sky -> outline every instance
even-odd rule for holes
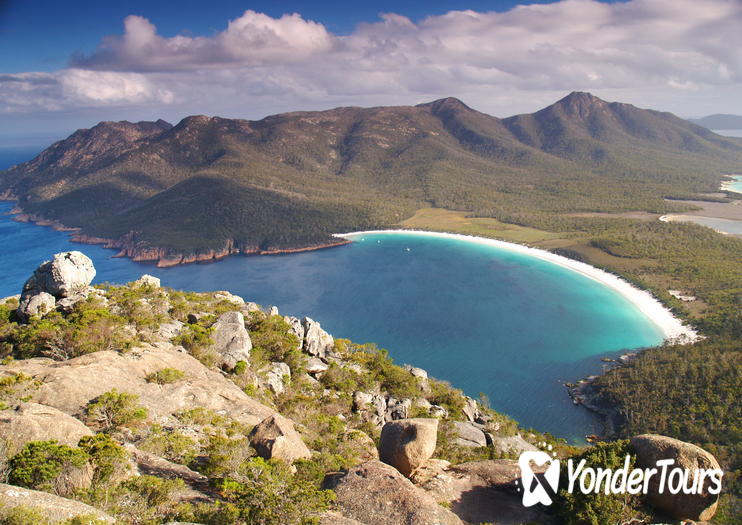
[[[474,108],[501,117],[538,110],[575,90],[588,91],[607,100],[626,102],[690,117],[718,113],[742,113],[742,0],[578,0],[361,2],[196,0],[107,2],[83,0],[0,0],[0,147],[49,142],[104,120],[178,120],[192,113],[254,119],[285,111],[324,109],[346,105],[366,106],[415,104],[455,95]]]

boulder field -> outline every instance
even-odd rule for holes
[[[224,478],[243,480],[246,461],[256,470],[267,468],[254,460],[285,465],[290,475],[305,476],[307,465],[320,469],[321,488],[335,492],[332,504],[314,512],[323,525],[518,523],[560,523],[552,508],[522,506],[517,454],[535,450],[542,437],[518,429],[513,422],[413,366],[397,367],[377,349],[332,337],[314,319],[281,316],[276,307],[264,308],[224,291],[196,294],[163,288],[159,279],[147,275],[123,287],[90,286],[96,273],[91,261],[81,252],[65,252],[40,265],[24,285],[20,296],[0,300],[8,319],[0,328],[0,349],[4,352],[0,375],[0,459],[3,466],[30,443],[50,441],[70,447],[104,433],[121,447],[126,458],[117,476],[124,480],[145,476],[182,482],[167,505],[160,505],[164,516],[179,504],[214,505],[231,495],[217,484]],[[15,507],[33,507],[54,522],[89,515],[108,523],[123,517],[54,494],[0,483],[0,513]],[[669,457],[685,468],[719,468],[715,458],[699,447],[662,436],[640,435],[630,441],[639,466],[648,465]],[[705,492],[695,496],[660,495],[654,486],[647,499],[658,510],[677,519],[709,520],[714,514],[718,497]],[[86,487],[94,482],[87,470]],[[129,418],[120,418],[124,406]]]

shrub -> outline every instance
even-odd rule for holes
[[[248,523],[258,525],[301,524],[316,521],[316,514],[326,510],[334,499],[334,495],[331,491],[319,489],[315,483],[293,476],[288,466],[280,462],[266,461],[261,458],[254,458],[244,464],[241,470],[239,481],[229,479],[222,482],[220,487],[227,500],[236,506],[242,519]]]
[[[26,444],[21,451],[9,460],[9,483],[33,489],[44,490],[51,490],[60,494],[68,493],[68,487],[64,486],[67,482],[67,477],[85,467],[89,458],[88,454],[82,450],[59,444],[53,440],[48,441],[33,441]]]
[[[123,392],[119,392],[115,389],[103,394],[89,403],[85,409],[85,413],[89,421],[93,422],[99,425],[104,432],[109,432],[120,427],[129,425],[147,418],[148,414],[148,410],[137,403],[140,396]]]
[[[142,450],[150,452],[173,462],[186,465],[192,462],[199,450],[197,442],[193,439],[177,431],[163,432],[160,428],[156,428],[151,435],[144,440],[139,446]]]
[[[174,514],[174,508],[177,492],[183,489],[185,485],[182,479],[165,479],[148,475],[141,475],[125,481],[117,486],[108,497],[113,502],[108,505],[113,513],[124,522],[140,524],[159,523],[169,520]]]
[[[642,503],[640,497],[627,494],[607,495],[603,492],[596,494],[584,494],[578,491],[570,494],[563,488],[557,493],[556,509],[566,525],[609,525],[629,522],[635,518],[640,520],[646,517],[641,510]],[[599,443],[572,459],[576,463],[585,458],[586,464],[594,468],[598,467],[615,469],[623,467],[626,455],[630,453],[629,443],[626,439],[608,443]],[[634,466],[633,458],[628,469],[631,470]]]
[[[93,485],[107,484],[119,476],[123,475],[127,468],[126,461],[128,457],[127,451],[117,443],[108,435],[99,433],[93,436],[85,436],[79,442],[78,447],[89,455],[90,461],[94,468],[93,477]]]
[[[145,379],[148,383],[156,383],[162,385],[177,382],[185,377],[185,373],[179,369],[171,368],[164,368],[146,376]]]
[[[206,456],[205,463],[198,468],[201,472],[210,477],[222,478],[236,476],[243,464],[247,461],[254,455],[254,451],[250,445],[248,439],[241,435],[238,437],[229,437],[220,432],[216,432],[209,436],[207,445],[204,452]]]
[[[21,505],[5,509],[0,506],[0,524],[5,525],[50,525],[44,512],[38,508]]]
[[[29,376],[22,373],[12,373],[0,378],[0,410],[6,409],[20,402],[24,402],[29,401],[32,397],[32,392],[40,386],[41,382]]]

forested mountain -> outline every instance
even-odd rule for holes
[[[573,93],[537,113],[499,119],[474,110],[452,97],[412,107],[339,108],[326,111],[286,113],[252,121],[193,115],[172,126],[165,122],[103,122],[51,146],[34,159],[0,174],[0,193],[16,199],[24,212],[82,229],[82,235],[118,240],[128,255],[157,258],[222,251],[258,252],[318,246],[331,241],[329,233],[398,223],[419,208],[433,205],[540,227],[564,212],[641,210],[662,212],[674,208],[663,197],[685,197],[717,189],[722,173],[742,168],[742,141],[720,136],[672,115],[604,101],[588,93]]]

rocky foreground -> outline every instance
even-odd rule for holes
[[[0,350],[5,360],[0,368],[0,482],[0,517],[19,523],[56,523],[80,517],[85,522],[160,523],[171,521],[202,523],[445,524],[476,523],[576,523],[557,506],[522,507],[517,455],[549,443],[562,458],[581,452],[543,435],[520,430],[515,423],[417,368],[395,366],[383,350],[332,337],[313,319],[281,316],[275,307],[264,309],[225,291],[201,294],[164,289],[157,278],[146,276],[126,286],[89,286],[96,273],[91,261],[80,252],[66,252],[41,265],[23,286],[21,295],[0,300]],[[707,494],[681,499],[651,497],[635,508],[679,519],[709,520],[714,513],[717,497]],[[652,435],[631,443],[638,458],[679,457],[690,466],[716,464],[714,457],[695,446]]]

